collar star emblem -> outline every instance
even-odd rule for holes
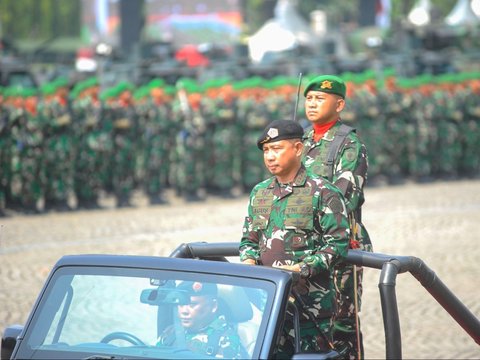
[[[324,81],[323,81],[320,87],[322,89],[332,89],[332,82],[327,80],[326,80]]]

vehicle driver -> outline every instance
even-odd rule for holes
[[[183,331],[182,336],[185,335],[185,346],[191,351],[205,355],[218,358],[244,358],[245,354],[239,336],[232,325],[228,323],[224,315],[220,313],[218,301],[218,290],[216,284],[187,281],[184,281],[177,286],[177,289],[186,294],[189,299],[187,304],[178,305],[178,318]],[[157,345],[178,345],[179,341],[176,341],[175,324],[167,328],[158,339]]]

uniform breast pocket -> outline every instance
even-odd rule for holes
[[[290,246],[292,250],[301,250],[309,246],[308,242],[308,238],[313,230],[313,218],[305,216],[290,216],[285,219],[285,229],[292,231],[291,235],[289,239]]]
[[[306,231],[314,229],[313,228],[313,218],[314,217],[310,216],[309,216],[287,215],[285,221],[285,228],[287,229],[291,229],[302,232],[302,231]]]

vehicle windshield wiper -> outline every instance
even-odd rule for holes
[[[105,355],[95,354],[97,355],[92,355],[82,359],[83,360],[107,360],[105,359],[112,360],[123,360],[128,359],[123,357],[118,357],[109,355]]]

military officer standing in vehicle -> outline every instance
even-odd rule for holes
[[[295,304],[300,307],[300,338],[302,350],[311,352],[328,351],[332,349],[331,336],[332,317],[334,309],[333,267],[343,259],[347,252],[350,233],[346,207],[341,192],[328,181],[318,176],[309,174],[301,161],[303,146],[302,141],[303,129],[296,121],[278,120],[268,124],[256,145],[262,150],[265,165],[273,176],[256,185],[251,192],[248,213],[243,226],[243,234],[240,245],[240,258],[243,263],[271,266],[300,273],[301,279],[294,289]],[[293,355],[293,328],[291,322],[287,321],[279,346],[279,355]]]
[[[231,359],[241,359],[246,358],[247,354],[241,344],[240,338],[232,324],[228,323],[225,316],[219,312],[218,293],[218,289],[216,284],[212,283],[205,283],[189,281],[183,281],[175,289],[186,295],[187,301],[178,305],[178,318],[183,330],[180,334],[174,325],[167,327],[158,338],[156,346],[181,346],[182,342],[185,342],[185,347],[202,357],[207,356],[209,357]]]
[[[352,249],[358,248],[367,251],[373,251],[369,236],[361,221],[361,207],[364,202],[364,196],[363,189],[366,182],[368,165],[366,148],[359,139],[354,129],[342,123],[339,116],[345,105],[346,86],[341,78],[331,75],[323,75],[311,79],[304,90],[305,102],[305,112],[308,120],[312,123],[312,127],[307,133],[304,139],[303,162],[308,171],[331,181],[342,193],[345,199],[350,225],[351,238],[349,244]],[[336,266],[334,275],[337,292],[336,306],[337,306],[333,332],[335,348],[346,358],[363,358],[363,348],[358,316],[361,295],[362,269],[342,263]]]

